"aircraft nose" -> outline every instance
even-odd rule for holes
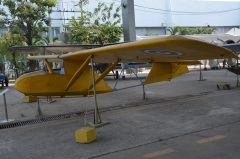
[[[26,78],[23,76],[25,75],[21,76],[16,80],[15,85],[15,89],[24,94],[26,94],[28,91],[29,82],[28,78]]]

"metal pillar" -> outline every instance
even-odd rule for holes
[[[136,41],[136,33],[135,18],[134,1],[135,0],[121,0],[122,10],[123,31],[124,37],[124,42],[131,42]],[[121,64],[122,70],[123,70],[122,79],[126,79],[125,78],[124,70],[128,64],[125,60],[125,63],[124,60]]]

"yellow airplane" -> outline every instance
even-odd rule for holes
[[[28,58],[31,60],[44,60],[48,69],[48,72],[40,71],[24,74],[17,79],[15,86],[17,90],[28,96],[30,95],[35,96],[57,96],[80,95],[84,95],[96,93],[104,93],[111,92],[112,88],[104,81],[104,77],[113,69],[114,69],[119,62],[148,62],[153,64],[150,72],[143,84],[147,84],[169,80],[188,72],[187,65],[196,64],[200,62],[196,60],[213,59],[236,58],[237,56],[230,50],[211,44],[193,39],[180,36],[169,36],[164,38],[159,38],[121,44],[81,51],[57,56],[32,56]],[[107,63],[111,65],[101,74],[96,73],[93,69],[93,63]],[[60,60],[63,64],[63,70],[57,72],[51,67],[51,62]]]

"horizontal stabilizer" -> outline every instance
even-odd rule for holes
[[[59,58],[59,55],[44,55],[42,56],[28,56],[27,59],[32,60],[47,60],[49,62],[61,62],[62,60],[63,59]]]

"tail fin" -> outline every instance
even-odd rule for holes
[[[177,77],[188,72],[189,72],[188,68],[186,64],[176,63],[153,63],[152,69],[151,70],[147,78],[144,83],[147,84],[163,81],[169,81],[173,78]]]

